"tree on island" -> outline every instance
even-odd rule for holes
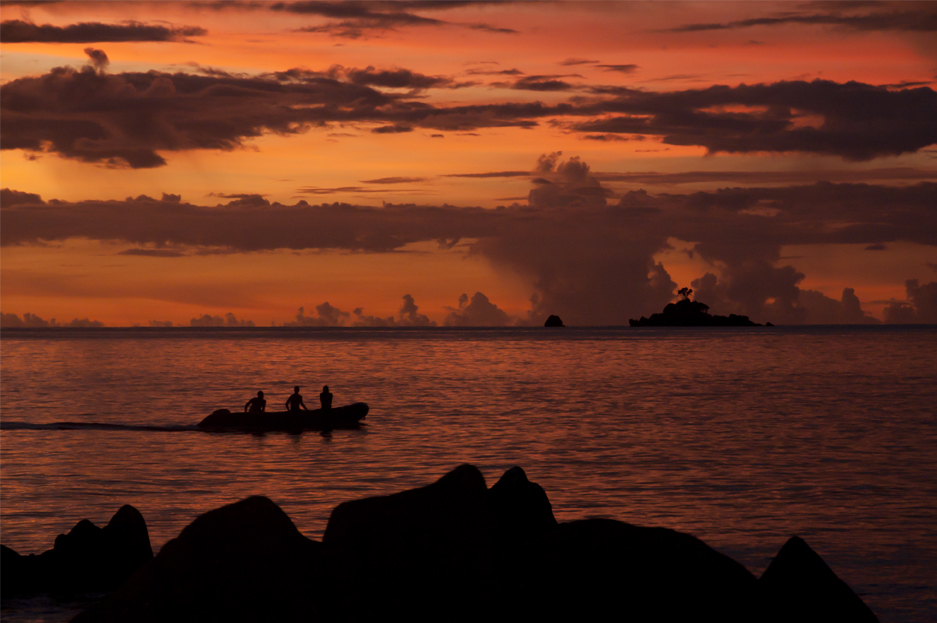
[[[682,296],[684,301],[685,300],[689,300],[690,293],[691,295],[693,291],[693,290],[687,287],[685,287],[678,290],[677,294]]]

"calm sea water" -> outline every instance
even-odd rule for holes
[[[0,436],[0,541],[22,553],[42,552],[83,517],[103,525],[122,504],[131,503],[144,514],[156,550],[201,513],[253,494],[267,495],[282,507],[306,536],[320,539],[332,508],[344,500],[389,493],[430,483],[461,462],[477,464],[492,485],[509,466],[518,465],[545,488],[559,521],[598,516],[689,532],[760,574],[789,535],[800,534],[885,622],[935,621],[937,612],[937,327],[807,328],[675,330],[609,329],[404,330],[158,329],[4,331],[0,345],[2,432]],[[363,429],[332,434],[208,434],[192,426],[217,407],[240,408],[258,390],[265,390],[271,408],[282,404],[295,384],[303,385],[307,403],[314,404],[321,385],[329,384],[337,405],[364,400],[372,407]],[[78,606],[36,599],[6,607],[4,619],[63,621]]]

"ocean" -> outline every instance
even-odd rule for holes
[[[255,494],[266,495],[282,507],[305,536],[320,539],[332,508],[344,500],[391,493],[428,484],[463,462],[477,465],[491,486],[506,469],[518,464],[546,490],[558,521],[600,517],[688,532],[760,574],[790,535],[799,534],[885,623],[936,621],[937,612],[937,326],[692,329],[575,328],[555,329],[211,329],[177,328],[3,330],[0,351],[0,542],[24,554],[42,552],[84,517],[103,526],[122,504],[133,504],[145,517],[155,552],[201,513]],[[336,406],[362,401],[371,407],[361,430],[314,433],[222,434],[201,432],[194,424],[217,408],[239,409],[261,389],[271,409],[280,409],[296,384],[312,409],[322,385],[329,384]],[[65,621],[83,604],[43,599],[4,600],[4,621]]]

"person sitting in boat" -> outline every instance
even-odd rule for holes
[[[266,400],[265,401],[263,391],[258,391],[257,396],[251,399],[245,404],[244,411],[247,412],[265,412]]]
[[[285,404],[288,411],[293,412],[299,412],[301,407],[302,410],[308,410],[304,403],[301,395],[299,393],[300,389],[299,385],[294,387],[294,392],[287,400]]]
[[[331,409],[333,396],[330,392],[327,385],[323,386],[323,390],[320,394],[320,401],[322,410],[327,410]]]

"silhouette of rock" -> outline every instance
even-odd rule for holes
[[[315,619],[322,580],[321,544],[301,535],[287,515],[266,497],[252,497],[202,515],[164,546],[156,557],[138,571],[119,589],[72,620],[79,623],[135,621],[141,623],[161,621],[294,621]]]
[[[391,495],[342,503],[333,511],[322,539],[333,565],[330,571],[332,594],[341,596],[333,603],[343,612],[331,612],[335,617],[353,620],[377,620],[393,613],[410,618],[426,619],[436,617],[444,611],[449,619],[454,603],[461,610],[459,617],[474,618],[481,615],[480,605],[491,557],[491,515],[488,504],[488,490],[483,476],[475,466],[462,465],[428,486]]]
[[[795,621],[807,623],[835,621],[866,622],[878,622],[877,618],[863,602],[800,537],[794,536],[787,541],[759,580],[765,614],[768,621]]]
[[[64,594],[108,591],[120,585],[137,569],[153,557],[146,524],[141,514],[133,506],[125,505],[115,514],[104,528],[100,528],[87,519],[82,520],[68,533],[56,537],[53,549],[38,555],[22,556],[6,546],[2,546],[2,592],[5,596],[41,592]]]
[[[254,497],[210,512],[198,518],[114,593],[73,620],[79,623],[121,621],[232,621],[365,620],[386,619],[468,621],[485,620],[594,620],[612,618],[641,621],[876,621],[862,601],[798,538],[788,542],[759,581],[736,562],[689,535],[662,528],[645,528],[603,518],[557,524],[547,494],[518,467],[510,468],[490,490],[478,468],[464,464],[428,486],[390,495],[345,502],[334,509],[321,544],[304,538],[281,509],[265,497]],[[3,550],[4,576],[16,552]]]
[[[563,327],[565,326],[559,316],[554,315],[550,315],[545,322],[544,327]]]
[[[610,618],[639,621],[751,621],[756,595],[756,578],[738,563],[717,552],[698,539],[669,529],[639,527],[608,519],[590,519],[560,524],[553,537],[545,543],[543,557],[537,564],[542,603],[540,615],[555,620],[600,620]]]
[[[710,326],[722,327],[733,326],[762,326],[751,321],[747,316],[732,314],[728,316],[710,315],[708,311],[709,307],[703,303],[685,298],[677,302],[666,305],[662,313],[655,313],[649,319],[642,316],[639,320],[629,319],[630,327],[669,327]]]

